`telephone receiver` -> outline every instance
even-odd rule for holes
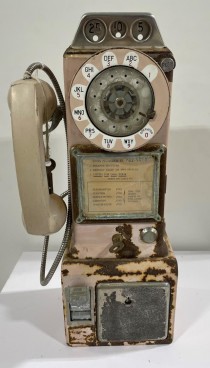
[[[49,188],[45,157],[45,148],[43,138],[43,124],[48,123],[57,107],[56,95],[50,85],[46,82],[40,79],[31,78],[19,80],[13,83],[10,88],[8,98],[9,107],[11,112],[12,131],[16,171],[20,197],[22,206],[23,223],[28,233],[35,235],[49,235],[60,230],[66,221],[67,209],[64,200],[58,195],[52,192]]]

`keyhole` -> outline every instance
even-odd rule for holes
[[[130,297],[127,297],[125,300],[125,304],[128,305],[130,305],[132,303],[132,299],[131,301]]]

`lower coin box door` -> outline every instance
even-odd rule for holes
[[[168,329],[169,306],[170,292],[170,285],[165,282],[125,282],[123,283],[99,283],[96,290],[97,296],[97,333],[99,342],[138,342],[150,340],[162,340],[167,337]]]

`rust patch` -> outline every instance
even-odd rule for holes
[[[146,272],[142,279],[143,282],[154,282],[157,280],[155,279],[151,278],[153,279],[149,278],[149,280],[147,280],[148,276],[151,276],[147,273]]]
[[[124,270],[119,270],[118,267],[119,263],[111,262],[100,262],[100,264],[101,268],[93,273],[93,275],[104,275],[117,276],[121,276],[129,274],[123,271]],[[126,261],[124,262],[120,262],[121,264],[126,263],[128,262]],[[139,274],[141,274],[141,271],[139,271]],[[136,272],[135,274],[137,274]]]
[[[132,226],[129,224],[124,224],[116,227],[116,229],[117,233],[112,236],[112,240],[113,244],[110,249],[110,252],[114,252],[116,254],[116,258],[135,258],[141,253],[138,247],[131,241],[132,235]]]
[[[72,327],[74,328],[69,327],[68,329],[69,335],[69,345],[74,346],[72,345],[85,346],[92,346],[96,345],[96,337],[95,326],[80,326],[76,327]]]
[[[64,277],[68,275],[69,271],[66,269],[65,269],[61,271],[63,276],[64,276]]]
[[[71,264],[75,263],[79,266],[87,266],[90,270],[86,274],[87,276],[98,275],[122,276],[124,275],[137,274],[141,275],[142,271],[134,269],[133,271],[131,267],[127,272],[123,267],[124,265],[128,265],[131,261],[128,259],[92,259],[86,259],[78,261],[71,259]],[[147,262],[150,264],[148,269],[152,270],[159,260],[159,258],[151,257],[150,258],[140,259],[139,258],[132,261],[140,267],[142,263]],[[173,257],[169,257],[172,259],[166,258],[162,258],[165,264],[170,266],[174,272],[177,264],[174,258],[173,262]],[[91,272],[91,268],[93,268],[96,267],[99,269],[96,269]],[[62,263],[65,264],[67,263]],[[162,268],[161,271],[162,273]],[[143,272],[146,273],[148,272]]]
[[[70,246],[69,251],[69,252],[68,256],[75,259],[78,259],[78,256],[77,256],[79,252],[78,250],[75,246]]]
[[[153,267],[152,269],[150,266],[147,270],[147,274],[153,275],[155,276],[163,274],[167,273],[166,272],[166,270],[162,269],[158,269]]]
[[[177,277],[178,275],[178,264],[176,258],[172,257],[167,257],[169,258],[164,259],[164,262],[171,267],[171,272],[175,274]]]
[[[165,223],[164,221],[156,224],[156,229],[158,233],[158,238],[156,244],[154,248],[154,254],[151,256],[154,257],[166,257],[168,254],[168,248],[166,243],[164,239],[165,231]]]

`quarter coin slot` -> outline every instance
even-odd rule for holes
[[[86,38],[91,42],[100,42],[105,38],[106,32],[106,28],[104,22],[99,19],[93,19],[89,21],[88,21],[85,26],[83,31]]]

